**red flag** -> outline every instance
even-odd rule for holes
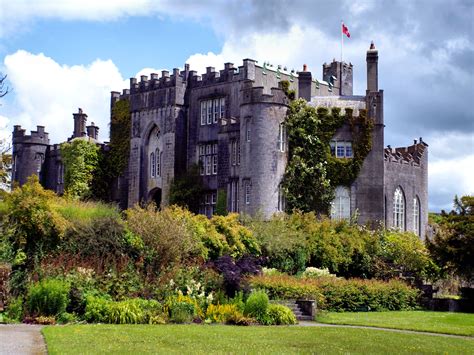
[[[350,34],[348,29],[342,22],[342,33],[346,35],[349,39],[350,38]]]

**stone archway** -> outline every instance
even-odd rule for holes
[[[156,204],[157,208],[159,208],[161,207],[162,197],[162,192],[161,188],[155,188],[151,190],[148,195],[148,200],[149,202],[153,202]]]

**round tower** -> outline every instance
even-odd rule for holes
[[[240,180],[241,191],[239,197],[240,211],[249,214],[261,213],[267,218],[277,212],[284,210],[284,201],[280,185],[284,174],[287,162],[288,146],[284,122],[288,106],[288,100],[283,91],[277,88],[272,88],[270,93],[265,93],[263,87],[251,87],[251,83],[248,83],[249,87],[243,90],[243,102],[240,109],[241,125],[241,151],[243,156],[240,173]]]
[[[13,148],[12,153],[13,164],[12,175],[12,187],[16,184],[23,185],[31,175],[37,175],[42,183],[44,179],[44,164],[49,143],[49,138],[44,126],[37,126],[36,131],[31,131],[30,135],[25,135],[25,129],[23,129],[18,125],[15,124],[12,137]]]

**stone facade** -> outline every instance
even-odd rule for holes
[[[357,116],[360,109],[365,109],[375,124],[372,139],[372,149],[365,160],[359,175],[350,187],[341,187],[342,195],[338,195],[334,217],[345,217],[356,214],[360,223],[380,222],[423,235],[427,222],[427,145],[422,140],[409,147],[392,149],[384,146],[383,90],[378,89],[378,52],[372,44],[367,53],[367,90],[364,96],[353,96],[353,64],[334,61],[323,65],[322,80],[317,80],[305,67],[300,73],[246,59],[239,68],[228,62],[220,72],[209,66],[202,77],[185,65],[184,70],[162,71],[161,76],[154,74],[130,79],[130,87],[122,92],[111,92],[111,106],[118,100],[128,100],[131,108],[132,125],[129,166],[114,187],[115,200],[124,207],[152,200],[162,206],[168,205],[170,187],[173,179],[198,164],[205,188],[200,212],[210,216],[214,212],[218,195],[224,194],[227,201],[227,210],[252,214],[260,213],[267,217],[285,208],[280,186],[287,162],[288,145],[283,124],[288,106],[288,100],[279,83],[285,79],[297,96],[306,99],[310,105],[330,107],[352,108]],[[13,179],[22,184],[30,174],[40,174],[42,183],[47,187],[61,193],[60,153],[57,146],[51,146],[44,128],[40,126],[28,137],[19,126],[15,126],[13,141],[15,165]],[[345,158],[350,159],[352,139],[349,124],[344,124],[334,135],[335,154],[348,154]],[[75,127],[73,137],[96,138],[98,127],[85,130],[86,116],[81,110],[74,117]]]

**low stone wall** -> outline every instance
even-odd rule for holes
[[[426,309],[434,311],[459,312],[474,313],[474,306],[473,302],[467,299],[458,299],[460,300],[452,299],[441,299],[433,298],[425,301],[423,305]]]
[[[8,285],[9,281],[9,277],[11,272],[11,266],[8,264],[0,263],[0,311],[3,311],[6,305],[9,293]]]

